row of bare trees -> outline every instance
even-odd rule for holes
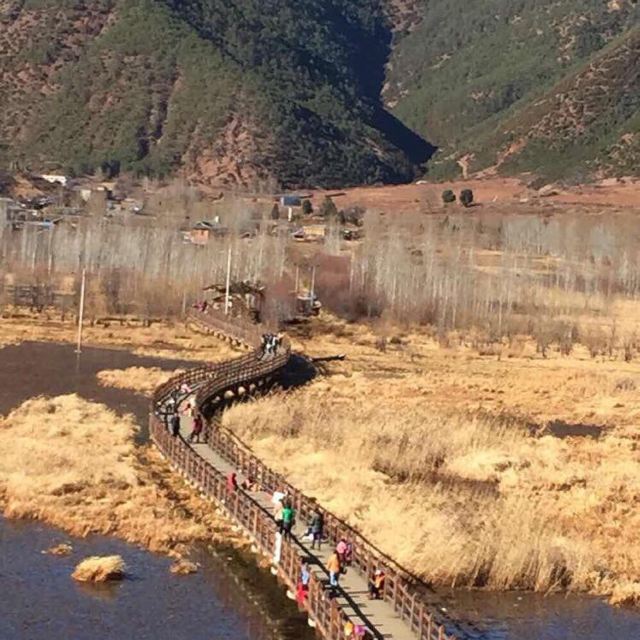
[[[398,321],[410,321],[434,325],[441,332],[481,328],[496,339],[519,333],[538,336],[543,349],[547,341],[566,342],[577,335],[575,327],[587,321],[601,325],[611,323],[621,302],[637,300],[640,292],[640,235],[632,216],[608,220],[590,216],[547,219],[533,215],[526,216],[508,215],[488,220],[461,216],[453,218],[447,216],[392,218],[370,214],[365,219],[363,243],[353,249],[349,277],[351,313],[373,316],[385,314]]]
[[[482,329],[495,338],[523,333],[539,336],[541,350],[549,340],[566,343],[586,319],[601,326],[614,316],[621,303],[637,300],[640,293],[640,236],[632,216],[619,215],[606,221],[600,216],[474,215],[393,216],[368,212],[364,220],[362,242],[342,242],[340,224],[333,220],[327,227],[324,246],[306,259],[318,266],[316,289],[331,309],[355,317],[387,316],[398,322],[413,322],[434,325],[441,334],[454,330]],[[129,223],[101,218],[84,218],[75,226],[62,224],[49,231],[29,226],[17,232],[0,224],[0,268],[14,278],[75,290],[81,269],[86,268],[90,277],[90,307],[95,314],[135,312],[156,317],[180,313],[187,302],[199,297],[204,286],[225,281],[228,253],[232,253],[232,280],[271,283],[275,290],[290,291],[296,269],[292,242],[286,229],[275,232],[266,215],[251,238],[242,237],[242,225],[230,226],[230,233],[200,248],[184,242],[176,228]]]
[[[184,241],[175,229],[158,226],[120,223],[102,218],[81,220],[77,226],[62,224],[49,230],[29,225],[16,232],[0,225],[0,266],[6,283],[29,283],[49,286],[63,294],[77,292],[81,271],[86,268],[88,276],[88,311],[95,315],[122,313],[133,313],[157,317],[180,313],[188,302],[201,298],[204,287],[225,282],[229,250],[231,254],[231,281],[279,282],[285,273],[287,234],[262,232],[248,239],[233,231],[223,238],[213,238],[206,246],[196,246]]]

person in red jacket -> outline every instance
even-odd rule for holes
[[[193,422],[193,429],[189,437],[189,441],[192,442],[197,441],[195,442],[200,443],[200,437],[202,433],[203,429],[203,418],[199,413],[194,416]]]
[[[236,472],[230,472],[227,477],[227,490],[230,492],[234,492],[236,491],[238,487],[237,476]]]

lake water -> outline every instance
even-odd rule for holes
[[[273,591],[277,601],[275,608],[261,593],[257,595],[250,580],[232,573],[236,558],[212,555],[201,550],[196,556],[203,565],[198,573],[187,576],[175,576],[169,572],[171,560],[110,538],[95,536],[84,539],[73,538],[54,528],[37,523],[0,519],[0,639],[5,640],[147,640],[265,640],[269,638],[312,638],[305,621],[283,597],[283,593],[267,575],[261,576],[265,591]],[[121,582],[99,585],[78,583],[70,577],[77,563],[87,556],[120,554],[127,562],[127,578]],[[69,556],[52,556],[41,552],[61,542],[71,542],[74,552]]]
[[[632,608],[615,608],[598,598],[586,596],[555,594],[545,596],[541,594],[519,593],[458,592],[446,595],[447,608],[455,618],[464,619],[470,631],[470,637],[485,640],[640,640],[640,611]]]

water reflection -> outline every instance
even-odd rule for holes
[[[468,621],[473,631],[469,637],[487,640],[625,640],[640,639],[640,611],[628,608],[615,608],[598,598],[585,596],[554,594],[550,595],[518,593],[456,592],[447,596],[447,607],[454,616]]]

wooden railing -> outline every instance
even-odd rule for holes
[[[204,312],[197,311],[192,309],[188,315],[188,320],[208,330],[213,333],[218,333],[222,334],[226,337],[239,341],[252,348],[259,347],[261,335],[268,332],[273,333],[274,331],[263,325],[257,325],[248,321],[243,318],[235,318],[227,316],[223,313],[214,309],[210,309]]]
[[[285,366],[290,356],[290,344],[286,339],[276,355],[263,358],[258,350],[230,361],[198,368],[178,375],[154,391],[149,431],[154,442],[175,467],[187,476],[206,495],[222,504],[232,518],[242,525],[264,553],[271,554],[274,548],[276,527],[272,517],[248,494],[241,491],[228,492],[224,476],[180,438],[173,438],[160,418],[162,405],[170,396],[179,394],[182,385],[197,386],[196,403],[201,408],[213,398],[222,397],[228,390],[236,393],[241,385],[248,393],[252,384],[276,373]],[[399,617],[405,621],[420,640],[453,640],[436,620],[419,590],[426,588],[418,579],[378,549],[357,531],[332,513],[323,509],[326,536],[334,544],[344,537],[353,544],[353,568],[368,578],[376,568],[384,568],[386,576],[383,598],[391,604]],[[300,519],[309,519],[318,505],[315,501],[288,483],[285,478],[262,463],[243,442],[227,430],[211,421],[204,432],[208,445],[244,475],[249,476],[266,491],[284,490],[292,500]],[[342,640],[345,617],[334,599],[330,598],[317,576],[313,574],[306,606],[323,637],[329,640]],[[281,557],[278,567],[280,577],[294,590],[299,576],[301,554],[296,542],[283,541]],[[255,326],[238,331],[238,339],[248,346],[257,345],[264,330]],[[215,314],[207,314],[212,331],[234,331],[233,323]],[[371,629],[378,638],[382,635]]]
[[[323,509],[325,524],[325,534],[331,543],[336,544],[343,537],[353,544],[353,559],[352,566],[365,576],[371,576],[376,569],[383,568],[386,576],[383,594],[384,599],[390,602],[401,619],[405,620],[421,639],[438,638],[442,627],[436,621],[418,588],[427,589],[426,585],[421,585],[419,580],[378,549],[355,529],[329,511]],[[241,440],[227,430],[219,427],[214,423],[209,423],[205,433],[205,438],[210,447],[234,466],[238,472],[250,477],[266,492],[284,491],[291,500],[300,519],[308,522],[317,507],[317,502],[286,481],[284,477],[271,469],[255,456]]]
[[[221,505],[232,519],[242,526],[246,533],[250,535],[254,543],[264,554],[272,555],[276,541],[276,527],[272,517],[248,494],[241,491],[229,491],[224,475],[201,457],[181,438],[175,438],[170,435],[161,420],[155,415],[150,416],[150,430],[151,438],[168,460],[206,495]],[[336,602],[325,588],[321,578],[311,571],[308,596],[305,605],[319,632],[328,640],[344,640],[343,628],[347,619]],[[280,558],[277,566],[279,575],[291,591],[295,591],[300,573],[302,555],[295,542],[282,540]]]

